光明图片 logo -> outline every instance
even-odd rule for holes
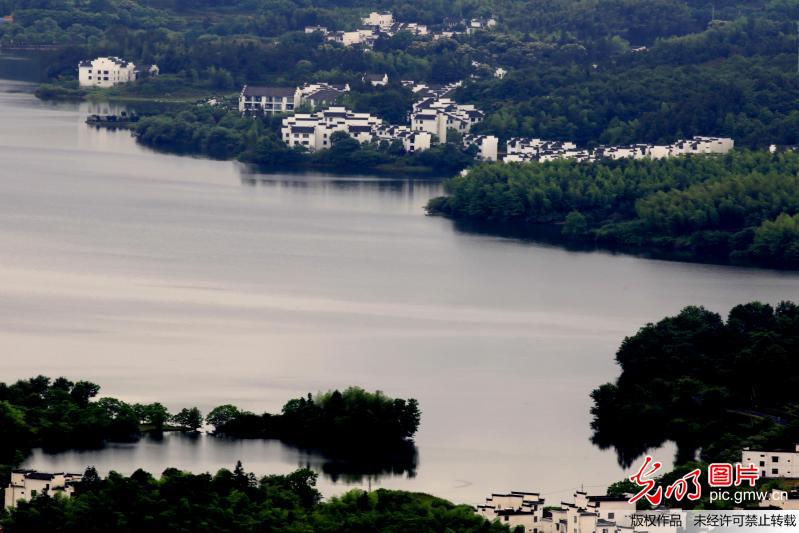
[[[662,469],[662,463],[656,461],[650,456],[646,456],[644,462],[638,471],[628,479],[642,489],[629,499],[629,503],[635,503],[644,498],[653,506],[657,506],[661,504],[664,498],[679,501],[686,499],[690,501],[698,501],[702,496],[702,486],[701,482],[702,470],[697,468],[689,472],[665,487],[659,484],[656,475]],[[713,463],[708,466],[707,473],[709,488],[720,488],[739,487],[746,481],[750,487],[754,487],[760,476],[758,469],[753,465],[744,466],[738,463]],[[742,498],[730,497],[729,492],[721,491],[711,491],[710,496],[711,501],[718,500],[733,500],[739,503]],[[759,501],[765,498],[765,494],[752,492],[754,498],[745,498]],[[745,493],[735,493],[736,496]]]

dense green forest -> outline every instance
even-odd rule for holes
[[[647,449],[672,439],[678,446],[678,464],[692,459],[699,449],[702,461],[740,462],[740,451],[745,446],[766,449],[792,448],[799,438],[799,357],[799,306],[791,302],[780,303],[776,308],[766,304],[755,302],[733,307],[725,322],[720,315],[701,307],[686,307],[677,315],[643,327],[634,335],[624,340],[616,355],[622,373],[615,383],[604,384],[592,392],[594,442],[602,447],[615,447],[621,464],[629,465]]]
[[[626,467],[634,463],[649,449],[674,440],[678,448],[674,471],[664,474],[661,484],[667,485],[696,467],[705,470],[711,462],[741,462],[741,449],[791,449],[799,439],[799,342],[799,306],[791,302],[782,302],[776,307],[754,302],[733,307],[725,322],[721,316],[702,307],[686,307],[677,315],[643,327],[634,335],[624,340],[616,355],[622,373],[615,382],[602,385],[592,392],[593,442],[602,448],[614,448],[620,464]],[[703,474],[704,498],[697,503],[681,502],[680,506],[695,505],[713,508],[732,508],[732,502],[708,502],[707,476]],[[760,480],[759,490],[782,486],[780,480]],[[629,491],[629,482],[621,482],[614,488]]]
[[[497,533],[510,531],[503,525],[488,522],[476,515],[470,506],[459,505],[425,494],[380,489],[372,492],[355,490],[323,502],[315,486],[316,475],[305,468],[286,475],[271,475],[258,479],[238,464],[234,471],[221,470],[214,474],[192,474],[168,468],[158,480],[140,469],[128,477],[113,472],[103,480],[90,468],[72,498],[37,497],[1,517],[0,522],[6,533],[49,531],[56,533],[89,533],[159,531],[213,531],[223,533],[262,531],[293,533],[355,531],[378,531],[388,533],[431,532]]]
[[[651,250],[691,258],[717,260],[784,268],[799,268],[799,154],[735,151],[725,156],[689,156],[658,160],[626,160],[589,164],[566,161],[519,164],[489,164],[476,167],[465,176],[455,177],[444,183],[448,196],[433,199],[428,206],[428,211],[458,218],[508,224],[517,227],[539,224],[561,224],[561,237],[576,242],[597,244],[623,250]]]
[[[336,1],[273,0],[225,1],[39,0],[0,0],[0,12],[14,13],[14,22],[0,25],[0,43],[66,44],[48,57],[50,78],[74,79],[77,61],[91,56],[113,54],[146,63],[158,63],[165,76],[145,89],[169,92],[181,87],[232,92],[245,83],[295,84],[307,81],[356,82],[364,72],[387,72],[391,78],[433,82],[468,81],[456,98],[477,104],[490,114],[478,130],[504,137],[522,135],[577,142],[581,144],[672,141],[692,134],[732,136],[740,146],[753,147],[799,143],[799,76],[796,71],[797,33],[794,21],[799,17],[799,0],[718,0],[714,9],[705,0],[553,0],[521,0],[498,2],[491,0]],[[360,16],[375,8],[391,9],[398,20],[424,22],[434,31],[472,17],[494,16],[499,23],[491,30],[435,40],[403,33],[379,40],[372,51],[325,42],[320,34],[304,34],[303,27],[318,24],[333,30],[356,28]],[[499,65],[510,72],[503,80],[493,78],[489,73]]]

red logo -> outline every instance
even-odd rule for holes
[[[653,506],[660,505],[664,496],[681,502],[685,497],[692,502],[701,498],[702,488],[700,482],[702,471],[697,468],[686,474],[665,488],[658,485],[656,474],[662,469],[662,463],[656,461],[650,456],[646,456],[643,464],[637,473],[629,477],[630,481],[643,488],[635,495],[629,499],[629,503],[634,503],[645,497]],[[753,464],[746,467],[740,464],[720,463],[713,463],[708,466],[708,484],[712,487],[721,487],[740,486],[745,480],[753,487],[760,476],[758,469]]]

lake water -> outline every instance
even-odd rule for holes
[[[160,401],[173,409],[197,404],[203,411],[226,402],[257,411],[278,411],[285,399],[349,384],[418,399],[423,411],[416,476],[385,475],[371,485],[425,491],[460,502],[475,503],[494,490],[541,490],[550,501],[558,501],[579,486],[598,491],[624,475],[613,454],[590,445],[590,390],[618,375],[612,357],[624,336],[689,304],[702,304],[723,314],[740,301],[799,298],[798,274],[662,261],[598,252],[572,252],[554,247],[459,232],[449,220],[424,216],[423,204],[443,191],[438,181],[312,174],[253,174],[239,164],[154,153],[137,145],[128,132],[95,130],[82,123],[88,113],[104,110],[89,104],[52,104],[36,101],[28,83],[0,80],[0,377],[4,382],[40,374],[92,380],[102,385],[102,393],[129,401]],[[141,466],[155,473],[170,465],[201,472],[231,465],[238,459],[259,474],[287,472],[303,463],[319,467],[320,461],[274,442],[221,440],[167,435],[164,441],[112,446],[101,451],[48,455],[37,451],[26,465],[47,470],[82,470],[87,464],[128,473]],[[323,475],[319,483],[325,495],[340,492],[353,485]]]

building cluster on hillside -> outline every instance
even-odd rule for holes
[[[93,60],[85,60],[80,62],[78,66],[79,82],[80,87],[96,87],[107,88],[118,84],[132,82],[147,77],[157,76],[160,72],[157,65],[138,66],[126,60],[114,56],[110,57],[99,57]]]
[[[466,133],[470,131],[471,127],[483,120],[485,114],[470,104],[466,105],[457,103],[451,99],[430,96],[422,98],[414,103],[411,115],[411,128],[415,131],[425,131],[437,136],[440,142],[446,142],[448,130],[453,129],[460,133]]]
[[[82,474],[58,473],[43,473],[33,470],[21,469],[12,471],[10,483],[5,489],[4,500],[4,509],[16,507],[18,501],[29,501],[34,497],[39,495],[52,496],[58,493],[66,497],[70,497],[74,493],[75,485],[82,480]]]
[[[513,491],[509,493],[494,493],[486,499],[485,503],[475,508],[476,513],[490,521],[496,520],[512,529],[522,525],[526,533],[631,533],[636,531],[632,526],[631,515],[635,513],[636,507],[634,503],[629,503],[627,496],[597,496],[589,495],[584,491],[575,491],[573,502],[561,502],[556,506],[545,507],[545,502],[540,493]],[[660,532],[677,531],[673,526],[653,528]],[[648,531],[654,530],[650,525]]]
[[[307,83],[301,86],[295,87],[265,86],[254,86],[244,85],[239,97],[239,111],[248,114],[278,114],[294,112],[304,106],[314,110],[334,104],[337,98],[350,90],[349,85],[337,85],[319,82],[321,83]]]
[[[506,148],[506,154],[503,158],[503,162],[518,162],[535,161],[542,162],[560,159],[573,159],[583,162],[589,162],[609,159],[613,160],[629,158],[636,159],[659,159],[684,155],[709,154],[725,154],[734,148],[734,141],[729,138],[695,136],[689,140],[680,140],[669,145],[640,144],[617,146],[602,146],[592,149],[579,149],[574,143],[527,138],[512,138],[507,141]]]
[[[407,32],[418,37],[430,36],[435,40],[443,38],[451,38],[460,34],[470,34],[496,26],[496,20],[492,18],[476,18],[469,20],[445,21],[442,31],[433,32],[427,25],[416,22],[397,22],[391,12],[371,12],[368,16],[361,18],[361,27],[350,31],[331,31],[323,26],[308,26],[304,28],[305,33],[321,33],[327,41],[339,43],[345,46],[352,46],[359,45],[370,48],[379,37],[392,37],[401,32]]]
[[[283,119],[281,137],[290,148],[301,147],[311,152],[327,149],[332,146],[331,136],[337,132],[344,132],[361,143],[400,142],[404,150],[409,153],[419,152],[431,148],[438,133],[430,128],[417,128],[400,125],[385,124],[381,119],[367,113],[355,113],[343,107],[330,107],[313,113],[296,113]],[[474,146],[477,159],[496,160],[497,138],[492,136],[463,135],[463,146],[467,148]]]

